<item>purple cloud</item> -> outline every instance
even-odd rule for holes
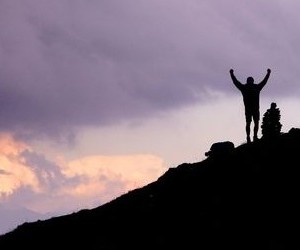
[[[283,6],[280,1],[272,1],[272,4],[259,1],[244,2],[228,1],[224,2],[216,1],[127,1],[37,1],[31,0],[20,2],[2,0],[0,7],[0,130],[33,136],[44,134],[54,136],[62,134],[72,135],[72,128],[88,125],[99,126],[119,122],[125,119],[150,117],[156,114],[209,99],[211,90],[233,94],[237,94],[230,81],[228,71],[232,66],[242,82],[250,75],[259,80],[263,78],[267,68],[272,68],[270,86],[266,88],[265,95],[289,95],[300,92],[297,85],[298,45],[299,37],[295,24],[300,20],[294,6],[298,4],[288,2]]]

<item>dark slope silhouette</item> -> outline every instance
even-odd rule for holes
[[[0,249],[41,249],[46,246],[50,249],[78,249],[81,245],[83,249],[169,249],[173,247],[179,249],[299,249],[298,225],[299,203],[299,169],[300,129],[292,129],[287,133],[283,133],[279,136],[271,140],[260,139],[255,142],[241,145],[237,147],[225,147],[224,152],[220,148],[215,155],[212,151],[206,159],[198,163],[189,164],[185,163],[169,170],[156,181],[138,189],[129,192],[103,205],[96,208],[46,220],[23,224],[11,232],[0,237]]]

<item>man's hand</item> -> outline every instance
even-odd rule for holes
[[[269,75],[271,73],[271,69],[268,68],[267,71]]]
[[[231,75],[234,71],[233,69],[230,69],[230,70]]]

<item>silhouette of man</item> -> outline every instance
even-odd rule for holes
[[[234,70],[230,68],[230,75],[234,85],[241,91],[243,98],[244,105],[245,109],[246,127],[247,143],[251,143],[250,134],[250,128],[252,120],[253,119],[254,124],[253,141],[257,140],[258,139],[257,135],[259,127],[259,121],[260,117],[259,104],[260,92],[266,84],[269,78],[271,71],[270,69],[267,70],[267,74],[261,82],[257,84],[254,83],[254,81],[253,77],[248,77],[245,85],[238,81],[234,74]]]

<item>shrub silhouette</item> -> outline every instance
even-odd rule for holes
[[[280,112],[279,108],[277,108],[277,104],[273,102],[272,102],[270,107],[264,114],[261,127],[262,131],[262,137],[265,138],[273,138],[279,136],[281,132],[282,125],[280,122],[281,115]]]

